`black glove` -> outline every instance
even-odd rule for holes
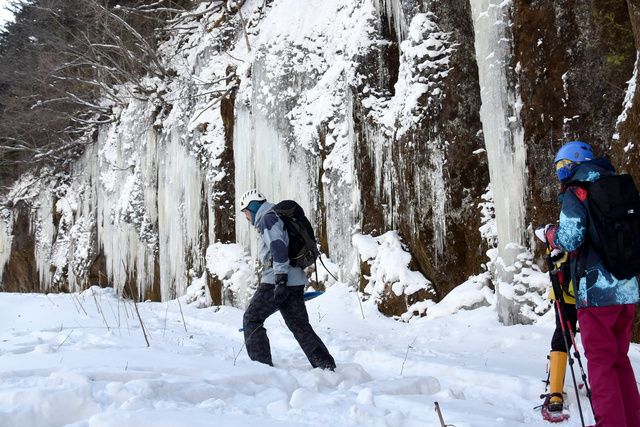
[[[566,254],[564,251],[557,249],[553,249],[550,254],[551,260],[554,264],[558,263],[564,260]]]
[[[276,274],[275,279],[274,297],[278,300],[283,300],[286,296],[286,290],[288,279],[288,274]]]

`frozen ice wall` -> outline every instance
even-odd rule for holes
[[[145,284],[153,283],[154,262],[155,254],[158,249],[157,219],[158,211],[155,207],[159,195],[156,191],[157,179],[155,175],[157,170],[156,141],[151,129],[152,120],[146,103],[133,101],[119,112],[120,121],[103,127],[99,135],[96,150],[97,161],[90,157],[86,159],[88,166],[96,162],[96,175],[93,183],[95,196],[98,239],[98,245],[104,252],[106,263],[106,272],[113,281],[117,289],[121,291],[130,277],[134,277],[141,288],[143,296]],[[147,158],[154,163],[149,165]]]
[[[498,239],[498,259],[496,263],[496,284],[498,295],[511,300],[513,279],[522,265],[519,255],[525,251],[525,231],[522,226],[525,222],[526,170],[526,152],[524,144],[522,125],[519,117],[520,101],[518,91],[511,76],[512,50],[512,39],[509,33],[509,17],[511,2],[500,0],[471,0],[475,34],[476,57],[478,65],[482,104],[480,112],[488,157]],[[513,320],[508,320],[514,311],[506,301],[502,306],[502,321],[511,324]]]
[[[236,198],[249,188],[257,187],[273,202],[289,198],[297,200],[305,210],[317,230],[323,223],[326,228],[329,255],[339,263],[347,274],[356,256],[349,242],[359,222],[359,186],[354,171],[353,148],[354,138],[350,98],[355,70],[354,58],[373,41],[369,37],[372,8],[350,2],[336,0],[316,2],[311,13],[309,7],[301,7],[296,1],[287,0],[273,3],[273,8],[259,24],[259,33],[250,40],[251,52],[242,51],[245,45],[239,43],[234,54],[240,57],[253,56],[251,75],[246,75],[237,96],[234,147]],[[238,242],[255,250],[256,235],[243,220],[235,224]]]
[[[43,183],[40,191],[30,196],[34,207],[31,226],[36,237],[35,260],[43,290],[67,286],[72,291],[85,288],[91,275],[99,275],[101,284],[112,283],[117,290],[147,298],[166,300],[184,294],[192,278],[202,276],[205,266],[206,236],[210,235],[210,187],[206,172],[186,142],[189,131],[185,115],[198,113],[198,109],[184,110],[179,103],[163,118],[167,131],[160,131],[156,126],[157,105],[149,101],[130,99],[128,103],[114,108],[114,122],[101,127],[97,141],[91,144],[68,176],[55,176]]]
[[[406,37],[408,28],[406,24],[407,21],[405,16],[404,9],[405,7],[409,8],[416,7],[420,0],[374,0],[374,4],[377,12],[382,16],[386,16],[387,20],[386,25],[394,30],[395,36],[398,41],[404,40]]]
[[[246,35],[236,13],[215,8],[221,4],[202,2],[190,18],[175,29],[160,51],[173,73],[171,78],[146,80],[148,99],[127,99],[114,106],[113,123],[101,127],[96,145],[91,146],[62,187],[43,193],[38,205],[55,209],[63,228],[51,222],[51,210],[42,209],[34,226],[41,242],[36,255],[42,282],[50,283],[70,265],[69,286],[78,288],[88,261],[102,253],[101,271],[119,288],[131,282],[142,297],[166,300],[185,293],[187,285],[204,275],[206,246],[216,243],[214,209],[220,194],[218,183],[232,180],[236,201],[245,190],[257,187],[273,202],[293,198],[303,206],[316,229],[325,235],[329,255],[344,281],[359,275],[360,261],[352,244],[352,236],[361,232],[363,198],[380,208],[383,223],[375,231],[397,230],[401,221],[409,222],[408,237],[428,227],[436,257],[447,252],[447,213],[451,200],[448,176],[447,146],[457,143],[440,135],[437,117],[443,104],[443,89],[457,41],[439,27],[437,17],[427,10],[426,2],[391,0],[281,0],[270,2],[248,0],[242,4]],[[509,2],[472,1],[482,98],[482,119],[490,165],[499,243],[499,282],[511,282],[523,240],[524,150],[518,115],[518,95],[509,78],[510,50],[508,22]],[[236,241],[255,255],[255,233],[241,216],[235,223]],[[219,95],[225,93],[234,110],[224,118],[234,126],[229,148]],[[233,173],[221,166],[221,152],[233,148]],[[368,165],[355,156],[366,151]],[[243,304],[244,291],[240,288],[238,306]],[[370,176],[355,167],[370,167]],[[237,217],[237,206],[230,210]]]
[[[8,237],[11,235],[10,224],[8,224],[10,217],[6,220],[0,220],[0,236],[8,236],[7,238],[0,238],[0,277],[2,277],[4,267],[9,260],[11,253],[12,238]]]
[[[100,251],[104,254],[106,274],[121,291],[129,279],[137,289],[128,289],[145,298],[148,291],[159,293],[155,296],[166,300],[185,293],[188,282],[187,276],[195,271],[201,274],[204,264],[202,257],[201,235],[210,231],[202,228],[208,223],[202,219],[203,198],[207,197],[204,173],[195,158],[188,151],[181,136],[185,134],[183,126],[176,126],[163,135],[153,129],[152,107],[146,102],[133,100],[119,113],[119,121],[102,128],[96,145],[90,147],[79,163],[65,198],[58,201],[58,205],[69,199],[76,204],[71,222],[77,227],[85,223],[85,229],[94,231],[92,236],[87,236],[85,247],[93,251]],[[53,237],[57,230],[42,230],[51,235],[47,240],[53,242],[53,248],[44,251],[39,265],[47,266],[47,255],[55,262],[55,253],[63,249],[61,236]],[[68,251],[60,258],[72,261],[83,257],[81,253],[74,255]],[[80,230],[76,230],[72,237],[77,240]],[[43,277],[45,283],[51,282],[50,278]],[[40,221],[41,225],[52,221]],[[86,254],[85,259],[93,257]]]
[[[432,75],[437,77],[447,64],[436,64],[432,57],[442,46],[429,17],[422,13],[411,31],[402,1],[378,1],[324,0],[302,4],[296,0],[282,0],[268,4],[258,1],[246,1],[242,9],[249,28],[246,35],[236,27],[238,38],[230,42],[230,31],[216,25],[228,18],[231,27],[235,17],[227,18],[211,4],[202,3],[191,20],[160,48],[177,76],[167,81],[147,80],[149,99],[127,99],[114,107],[114,122],[101,127],[97,143],[90,147],[67,184],[66,194],[45,193],[41,206],[60,205],[71,228],[93,230],[81,238],[86,242],[85,262],[101,252],[104,272],[120,289],[132,281],[140,295],[166,300],[184,292],[191,279],[203,274],[205,246],[216,241],[212,211],[220,180],[233,180],[236,200],[249,188],[257,187],[273,202],[289,198],[299,201],[318,230],[325,234],[328,253],[345,281],[358,274],[359,262],[350,238],[361,231],[361,191],[375,192],[377,200],[385,199],[385,227],[397,227],[400,202],[394,197],[398,184],[392,144],[396,119],[404,130],[416,123],[415,111],[419,95],[436,88],[416,74],[416,69],[436,69]],[[38,224],[42,244],[38,251],[38,265],[46,285],[65,271],[65,263],[77,257],[77,273],[91,266],[82,263],[75,235],[61,233],[43,211]],[[392,100],[379,86],[386,66],[383,50],[391,43],[382,36],[380,16],[384,16],[400,42],[414,33],[403,57],[409,63],[400,74],[410,80]],[[435,152],[424,171],[433,183],[427,188],[416,181],[418,202],[432,204],[438,245],[442,247],[446,231],[443,222],[446,199],[442,184],[444,159],[442,152]],[[217,93],[234,93],[233,148],[235,170],[233,176],[219,169],[219,156],[226,144]],[[354,147],[364,140],[370,153],[376,182],[359,182]],[[255,254],[256,234],[241,217],[235,224],[237,242]],[[70,286],[83,286],[72,276]],[[363,129],[363,120],[374,124]],[[61,268],[51,271],[51,263]],[[441,142],[434,136],[434,147]]]

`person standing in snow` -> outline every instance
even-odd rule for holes
[[[573,283],[578,283],[576,302],[581,337],[585,353],[592,392],[592,402],[597,427],[640,427],[640,395],[628,354],[636,303],[639,299],[638,282],[636,277],[629,279],[618,279],[605,268],[600,254],[593,248],[600,247],[597,234],[589,224],[590,216],[587,203],[588,190],[574,183],[593,182],[599,178],[615,174],[615,169],[607,159],[594,157],[592,149],[588,144],[578,141],[572,141],[561,147],[554,160],[558,177],[563,186],[559,199],[562,204],[559,225],[547,224],[544,228],[542,237],[552,248],[570,252],[577,251],[576,256],[571,258],[571,276]]]
[[[563,317],[559,312],[558,303],[554,303],[556,326],[551,341],[551,350],[548,356],[549,362],[549,373],[548,380],[549,394],[542,395],[545,399],[542,408],[544,418],[553,422],[563,420],[567,417],[563,413],[564,406],[563,395],[564,381],[568,355],[573,343],[573,339],[568,339],[565,344],[564,328],[565,330],[567,321],[575,334],[577,321],[577,310],[575,304],[574,291],[570,271],[570,258],[568,253],[561,251],[553,251],[550,255],[553,265],[558,271],[558,279],[562,294],[562,298],[558,302],[563,305],[565,328],[560,321]],[[553,287],[548,295],[551,300],[557,300]],[[542,230],[541,240],[545,242],[544,233],[544,226],[535,232]]]
[[[245,214],[246,218],[256,229],[259,235],[258,247],[260,260],[263,266],[260,284],[243,317],[243,324],[246,349],[250,359],[273,366],[269,342],[264,323],[269,316],[279,310],[287,326],[293,334],[312,366],[316,368],[335,370],[336,366],[335,361],[322,341],[314,331],[310,325],[304,299],[304,289],[308,282],[307,276],[302,268],[290,266],[288,255],[289,236],[285,229],[284,224],[272,210],[275,205],[271,203],[256,189],[250,189],[241,197],[240,210]]]

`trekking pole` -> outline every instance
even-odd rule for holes
[[[549,244],[547,242],[547,252],[544,256],[548,268],[554,294],[556,298],[557,310],[560,317],[560,322],[566,350],[567,350],[568,360],[576,394],[576,398],[580,415],[582,427],[585,427],[585,423],[582,410],[578,386],[573,366],[574,361],[571,355],[570,351],[567,328],[565,324],[566,313],[564,311],[564,307],[560,301],[564,301],[562,294],[562,289],[559,282],[558,275],[558,271],[555,267],[551,258],[551,249]]]
[[[319,255],[317,259],[321,260],[320,261],[320,262],[328,274],[337,282],[338,282],[338,278],[336,278],[326,266],[322,260],[321,256]],[[316,270],[316,278],[317,276],[317,268],[316,261],[314,261],[314,267]]]
[[[584,386],[589,400],[593,415],[595,416],[595,411],[593,407],[592,398],[592,392],[589,386],[586,373],[585,373],[580,354],[577,347],[575,339],[575,334],[569,320],[567,320],[562,322],[563,327],[566,322],[566,327],[568,330],[569,335],[572,341],[574,351],[573,356],[577,359],[578,363],[581,373],[581,377],[584,383]],[[561,291],[559,299],[557,296],[556,302],[560,301],[559,302],[561,307],[566,307],[566,303],[564,299],[564,295]],[[566,310],[563,315],[561,312],[561,321],[566,317]],[[554,291],[555,294],[555,288]]]
[[[581,377],[584,383],[584,386],[586,390],[587,396],[589,400],[593,415],[595,416],[595,411],[593,407],[592,398],[592,392],[588,384],[587,377],[582,364],[580,354],[577,348],[575,340],[575,336],[570,324],[567,320],[567,325],[573,344],[574,352],[574,356],[578,362],[580,369],[581,373]]]
[[[438,401],[434,402],[435,406],[435,410],[437,413],[438,417],[442,427],[456,427],[454,426],[449,424],[445,424],[439,405]]]

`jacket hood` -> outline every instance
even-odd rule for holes
[[[262,203],[262,204],[258,210],[255,214],[254,222],[253,223],[254,227],[258,228],[258,225],[265,214],[271,210],[272,210],[275,205],[276,204],[266,201]]]
[[[571,174],[566,185],[577,181],[584,182],[593,182],[602,176],[606,176],[615,174],[615,167],[606,159],[601,157],[576,165],[578,166],[572,169]]]

